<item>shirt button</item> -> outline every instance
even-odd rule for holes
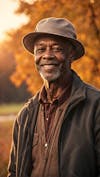
[[[48,117],[46,119],[48,122]]]
[[[46,149],[48,146],[48,144],[46,142],[44,146]]]

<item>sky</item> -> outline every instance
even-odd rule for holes
[[[1,42],[4,38],[5,40],[6,34],[6,32],[10,30],[11,29],[15,29],[19,27],[23,24],[27,23],[28,22],[28,18],[23,14],[22,15],[18,15],[14,14],[14,12],[17,8],[18,7],[18,3],[17,0],[13,1],[15,0],[0,0],[0,40]]]

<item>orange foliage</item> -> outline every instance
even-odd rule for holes
[[[29,18],[30,19],[28,24],[22,27],[14,33],[10,35],[14,38],[16,42],[17,46],[17,47],[13,45],[13,40],[10,45],[13,47],[13,51],[15,52],[16,66],[16,70],[12,76],[11,75],[11,79],[18,87],[22,82],[26,82],[29,90],[33,93],[35,93],[41,86],[42,82],[40,77],[34,66],[34,61],[33,56],[28,54],[23,48],[20,41],[21,41],[23,36],[29,32],[33,31],[34,28],[36,24],[40,19],[45,18],[51,16],[62,17],[67,18],[73,22],[76,28],[78,34],[78,38],[82,41],[86,49],[86,53],[84,57],[81,59],[77,61],[72,64],[72,68],[74,68],[85,81],[94,85],[99,88],[100,88],[100,50],[99,46],[100,44],[100,32],[99,34],[100,28],[100,15],[99,17],[100,11],[100,1],[98,0],[93,3],[90,2],[92,1],[83,0],[85,1],[75,0],[76,1],[68,0],[66,3],[66,0],[57,0],[59,1],[53,0],[48,1],[46,0],[40,0],[42,1],[37,0],[32,4],[25,3],[24,1],[19,1],[20,3],[19,9],[18,9],[17,13],[25,13]]]

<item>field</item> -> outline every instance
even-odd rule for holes
[[[4,115],[15,114],[19,111],[23,104],[23,103],[18,104],[14,103],[10,104],[1,104],[0,107],[0,115]]]
[[[0,121],[0,160],[1,158],[0,163],[0,177],[6,177],[7,175],[7,168],[9,156],[9,154],[11,142],[12,127],[13,121]]]
[[[10,117],[17,114],[20,109],[22,106],[22,104],[11,104],[9,105],[0,105],[0,177],[6,177],[7,175],[7,170],[9,155],[11,145],[12,129],[13,124],[13,120],[14,119],[10,120],[6,118],[4,118],[4,119],[3,121],[3,117],[7,117],[8,115],[8,118],[10,114]]]

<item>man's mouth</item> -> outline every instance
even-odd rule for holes
[[[41,63],[40,66],[58,66],[60,64],[56,62],[51,63],[47,62],[49,63]]]
[[[41,64],[40,66],[44,68],[45,70],[49,70],[49,71],[53,70],[60,65],[57,63],[50,63],[48,64]]]

